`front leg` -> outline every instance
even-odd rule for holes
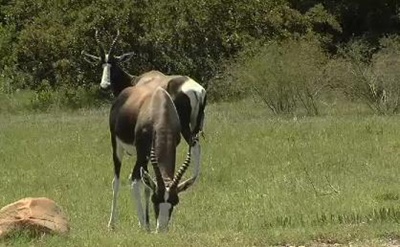
[[[150,212],[149,205],[151,193],[151,189],[146,186],[144,186],[145,202],[145,216],[146,230],[149,231],[150,231],[150,225],[149,210]]]
[[[194,166],[194,175],[197,181],[197,179],[200,174],[201,160],[201,149],[200,140],[199,141],[200,134],[199,133],[195,135],[191,133],[189,126],[187,124],[182,126],[182,135],[188,144],[191,148],[191,156],[193,160]]]
[[[149,148],[152,143],[148,141],[152,138],[141,138],[143,139],[138,138],[136,141],[136,146],[137,158],[136,163],[131,175],[132,181],[132,197],[136,204],[138,217],[140,226],[149,231],[148,208],[149,193],[145,189],[145,194],[146,212],[144,211],[142,201],[142,194],[141,196],[143,181],[142,183],[140,169],[147,170],[147,165],[149,157],[149,153],[150,149]]]
[[[194,177],[196,177],[196,181],[200,174],[201,160],[201,147],[200,142],[197,136],[195,138],[194,136],[192,143],[191,156],[193,157],[194,169]]]

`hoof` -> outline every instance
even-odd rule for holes
[[[148,224],[141,224],[139,221],[139,228],[140,228],[147,232],[150,232],[150,225]]]
[[[111,223],[109,223],[108,226],[108,231],[115,231],[115,224]]]

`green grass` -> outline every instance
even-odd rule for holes
[[[255,246],[297,244],[308,244],[314,242],[340,243],[395,238],[400,235],[400,131],[399,126],[400,116],[384,117],[361,115],[328,116],[311,118],[279,118],[271,116],[266,109],[251,102],[211,104],[207,111],[206,138],[203,142],[203,157],[201,178],[197,185],[181,196],[181,201],[174,212],[172,226],[167,234],[148,234],[139,229],[135,209],[130,196],[128,175],[134,164],[134,158],[126,158],[123,163],[121,192],[119,199],[119,216],[116,232],[108,232],[107,225],[111,201],[111,184],[113,173],[107,120],[108,109],[63,112],[16,114],[4,114],[0,116],[0,205],[4,205],[25,197],[45,196],[54,200],[64,208],[70,218],[71,232],[67,237],[49,236],[34,240],[22,234],[0,243],[0,245],[37,246]],[[181,143],[178,161],[183,161],[187,145]]]

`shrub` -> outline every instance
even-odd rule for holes
[[[375,79],[372,90],[375,99],[374,104],[378,112],[386,114],[400,113],[400,69],[400,37],[398,36],[391,37],[382,39],[380,43],[381,50],[375,54],[372,59],[371,71]]]
[[[332,86],[339,89],[351,100],[358,100],[369,106],[375,112],[381,114],[394,114],[400,112],[400,84],[399,86],[400,74],[399,70],[400,64],[400,38],[396,36],[392,36],[381,39],[378,51],[374,53],[374,50],[366,43],[359,41],[353,41],[346,47],[341,50],[341,56],[332,61],[330,74],[334,76]]]
[[[57,104],[57,99],[55,91],[51,90],[50,86],[48,82],[44,81],[43,83],[42,81],[40,89],[35,92],[33,98],[31,98],[30,106],[33,110],[38,111],[46,111],[52,107],[53,106]]]
[[[118,28],[121,32],[121,40],[118,44],[117,53],[124,51],[134,51],[137,55],[126,66],[128,71],[137,74],[152,69],[156,69],[169,73],[189,75],[204,85],[219,72],[221,64],[227,59],[231,59],[244,48],[256,41],[275,39],[281,40],[293,36],[300,36],[313,31],[322,21],[334,29],[338,28],[333,18],[321,5],[314,8],[304,15],[289,7],[286,0],[240,2],[232,0],[188,1],[175,0],[123,1],[62,1],[28,0],[24,1],[6,1],[0,10],[0,70],[8,65],[13,76],[18,75],[22,79],[13,82],[16,88],[23,87],[38,90],[40,83],[47,81],[53,89],[65,84],[78,86],[86,84],[94,84],[98,80],[98,71],[90,68],[79,55],[83,49],[94,54],[98,47],[94,44],[94,28],[100,29],[102,41],[108,45]]]
[[[86,87],[82,86],[74,87],[63,87],[57,91],[58,96],[60,99],[60,107],[65,108],[74,109],[83,108],[98,107],[105,102],[104,98],[98,86],[90,86]]]
[[[28,107],[36,111],[47,111],[53,108],[62,109],[73,109],[86,108],[99,107],[107,101],[100,91],[97,85],[95,86],[90,86],[86,87],[82,86],[75,87],[71,86],[63,86],[55,90],[51,89],[48,83],[44,82],[43,81],[42,86],[39,90],[35,92],[29,103]]]
[[[319,115],[317,99],[322,89],[327,85],[324,79],[323,73],[327,62],[327,57],[320,47],[319,43],[311,39],[301,39],[299,40],[290,40],[282,42],[272,42],[262,48],[253,56],[246,59],[244,63],[236,66],[233,75],[236,84],[242,85],[244,89],[259,97],[273,113],[277,114],[286,113],[292,113],[301,107],[306,110],[307,115]]]

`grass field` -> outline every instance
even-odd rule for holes
[[[134,206],[131,199],[128,175],[134,164],[134,157],[124,159],[122,174],[123,181],[119,201],[119,218],[116,231],[108,232],[107,225],[111,201],[111,182],[113,176],[107,119],[108,109],[45,113],[11,114],[0,115],[0,205],[4,205],[25,197],[45,196],[54,200],[64,208],[70,218],[71,232],[67,237],[47,236],[36,241],[22,235],[3,241],[0,245],[37,246],[242,246],[291,245],[359,242],[383,240],[396,239],[400,236],[400,117],[381,117],[369,115],[352,115],[348,114],[310,118],[279,118],[269,115],[266,109],[250,102],[246,103],[212,104],[207,111],[206,138],[203,142],[203,154],[202,173],[199,183],[181,197],[181,201],[174,212],[172,226],[167,234],[146,233],[139,229]],[[181,143],[178,161],[183,161],[186,145]]]

